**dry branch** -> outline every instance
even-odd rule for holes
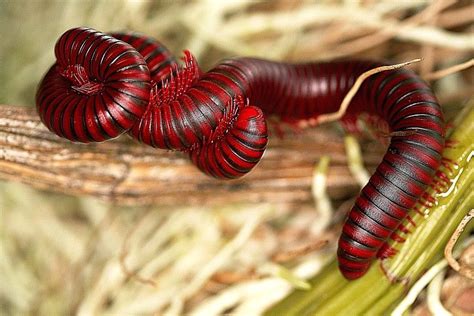
[[[193,203],[255,202],[259,201],[278,202],[310,201],[311,197],[310,188],[313,166],[322,155],[330,154],[332,159],[327,183],[329,194],[332,198],[343,198],[358,191],[358,186],[347,168],[343,140],[340,133],[327,127],[314,129],[301,134],[289,133],[282,140],[271,136],[270,145],[261,164],[250,174],[242,179],[230,181],[221,181],[205,176],[192,165],[182,153],[168,152],[137,144],[125,137],[109,142],[98,144],[75,144],[59,138],[48,131],[41,123],[34,109],[2,105],[0,109],[0,179],[19,181],[37,188],[78,195],[86,194],[126,205]],[[379,146],[368,146],[365,156],[365,160],[370,170],[379,161],[381,154]]]

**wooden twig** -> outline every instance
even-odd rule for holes
[[[196,203],[213,204],[237,202],[291,202],[312,200],[310,189],[313,165],[322,155],[330,153],[332,162],[327,181],[330,198],[345,198],[359,190],[347,167],[342,136],[336,131],[327,127],[315,129],[302,134],[287,134],[282,140],[270,136],[270,145],[261,163],[247,176],[242,179],[229,181],[218,180],[205,176],[191,164],[183,153],[169,152],[134,143],[130,138],[123,136],[116,140],[98,144],[77,144],[62,139],[49,132],[40,121],[34,109],[30,108],[0,105],[0,179],[17,181],[42,189],[76,195],[89,195],[125,205],[176,204],[187,204]],[[369,168],[373,168],[382,155],[379,146],[371,146],[364,157]]]

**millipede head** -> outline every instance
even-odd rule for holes
[[[130,45],[110,36],[90,28],[81,27],[68,30],[58,40],[55,47],[56,62],[49,70],[41,81],[36,96],[37,109],[43,123],[53,132],[60,136],[73,141],[84,142],[98,142],[107,140],[118,136],[131,128],[134,123],[142,116],[148,103],[150,92],[150,73],[143,57]]]
[[[233,179],[242,177],[251,171],[258,163],[262,157],[266,148],[267,142],[267,125],[263,113],[260,108],[253,106],[245,106],[240,109],[236,116],[235,122],[230,123],[228,131],[221,137],[212,142],[205,144],[197,150],[190,151],[190,156],[191,160],[200,170],[209,175],[217,178],[226,179]]]

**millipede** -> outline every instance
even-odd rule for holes
[[[54,133],[75,142],[101,142],[126,133],[140,142],[158,148],[185,151],[194,164],[205,173],[216,178],[231,179],[245,175],[261,160],[267,144],[267,125],[264,117],[271,115],[292,122],[316,118],[323,114],[336,112],[344,97],[359,76],[363,73],[385,63],[365,60],[344,60],[293,64],[248,57],[240,57],[224,60],[207,72],[201,71],[193,55],[185,50],[182,67],[166,47],[152,38],[136,33],[118,33],[106,34],[90,28],[81,27],[68,30],[58,40],[55,47],[56,61],[41,81],[36,96],[37,109],[43,123]],[[395,235],[403,220],[431,182],[442,158],[441,153],[444,146],[444,122],[442,110],[431,88],[411,70],[397,69],[378,73],[365,80],[351,102],[341,122],[352,122],[363,114],[385,121],[391,133],[391,140],[382,161],[358,197],[349,213],[339,238],[337,255],[341,273],[348,279],[360,278],[366,272],[375,258],[383,258],[390,255],[388,240]]]

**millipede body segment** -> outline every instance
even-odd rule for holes
[[[261,159],[267,143],[266,115],[277,115],[283,120],[294,121],[309,119],[325,113],[335,112],[358,76],[382,63],[370,61],[343,61],[297,64],[275,62],[254,58],[236,58],[225,60],[204,74],[190,53],[185,51],[184,66],[180,66],[170,52],[160,43],[146,36],[130,33],[116,33],[109,35],[87,28],[77,28],[68,31],[58,40],[55,51],[57,60],[41,82],[37,95],[37,108],[42,120],[50,130],[63,137],[80,142],[103,141],[125,132],[140,142],[159,148],[185,151],[202,171],[217,178],[237,178],[249,172]],[[440,163],[444,140],[444,123],[442,111],[433,93],[427,84],[410,70],[398,69],[375,74],[364,82],[351,102],[343,121],[352,121],[363,113],[386,121],[393,136],[385,156],[367,185],[362,190],[347,218],[339,241],[338,258],[341,272],[348,279],[358,278],[366,272],[374,258],[386,256],[387,241],[429,184]]]

